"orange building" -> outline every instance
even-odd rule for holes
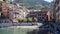
[[[13,9],[12,8],[10,9],[8,5],[9,4],[4,3],[3,5],[2,3],[2,7],[1,18],[6,19],[10,19],[8,20],[13,21]]]
[[[8,15],[8,10],[6,4],[2,4],[2,17],[7,17]]]

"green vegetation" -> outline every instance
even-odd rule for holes
[[[33,19],[31,18],[24,18],[22,19],[17,19],[19,23],[20,22],[33,22]],[[34,18],[34,22],[37,22],[37,18]]]
[[[46,8],[49,9],[47,10],[52,9],[53,5],[52,3],[54,2],[52,2],[50,3],[43,0],[20,0],[18,1],[16,0],[14,1],[18,3],[22,6],[24,6],[29,9],[35,9],[39,10],[40,9]]]
[[[28,18],[29,21],[32,22],[32,18]]]
[[[34,18],[35,22],[37,22],[37,18]]]
[[[18,22],[23,22],[23,19],[18,19]]]

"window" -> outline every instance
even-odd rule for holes
[[[38,16],[41,16],[41,13],[38,13]]]
[[[59,11],[60,10],[60,6],[58,6],[57,11]]]
[[[2,0],[5,1],[7,0]]]

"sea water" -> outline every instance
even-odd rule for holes
[[[26,29],[14,28],[0,28],[0,34],[29,34],[27,33],[34,30],[32,29]]]

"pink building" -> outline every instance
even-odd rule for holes
[[[13,9],[9,9],[8,12],[8,16],[10,20],[13,20]]]

